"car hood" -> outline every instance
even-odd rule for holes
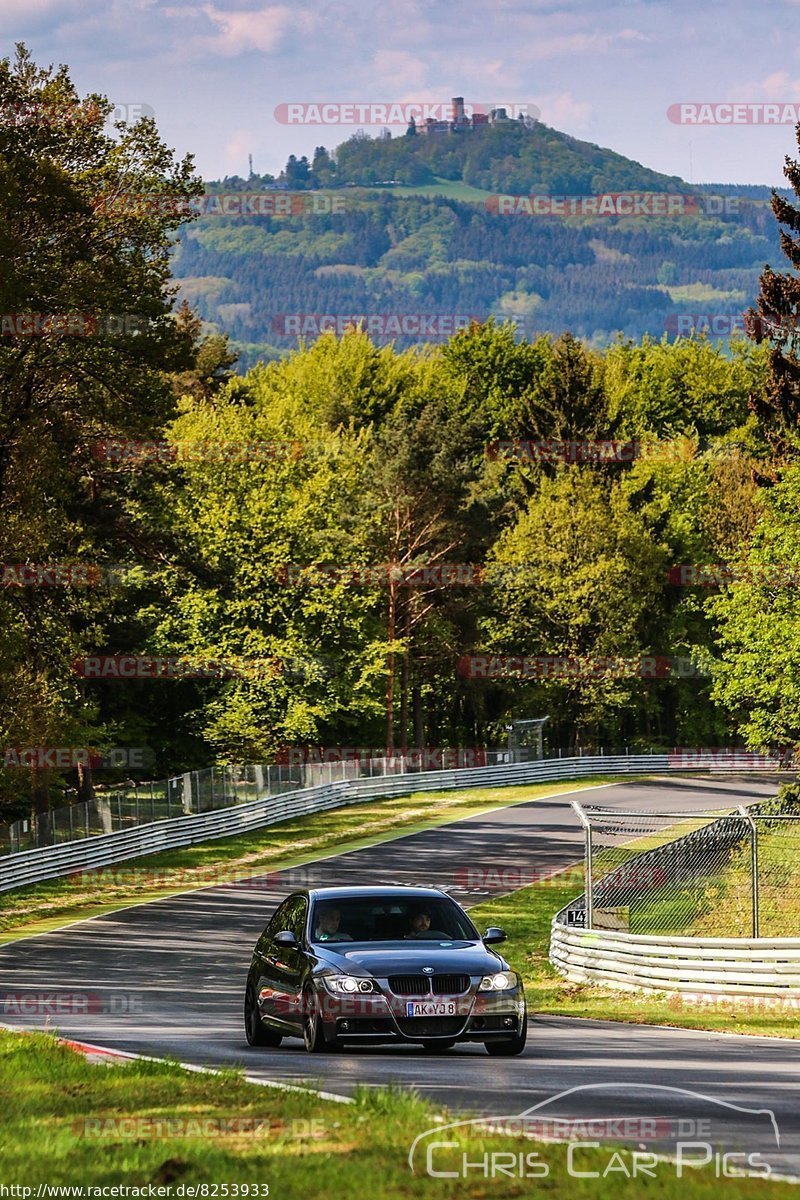
[[[459,973],[478,975],[506,969],[508,965],[501,956],[481,943],[467,942],[443,943],[437,940],[419,939],[410,944],[394,944],[347,943],[315,948],[321,964],[328,965],[345,973],[366,974],[382,977],[392,974],[421,974],[424,967],[433,967],[435,972]]]

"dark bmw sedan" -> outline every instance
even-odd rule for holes
[[[295,892],[279,906],[256,945],[247,981],[245,1000],[245,1029],[250,1045],[278,1047],[284,1037],[302,1037],[309,1053],[331,1050],[346,1044],[414,1043],[434,1052],[448,1049],[458,1042],[482,1042],[491,1056],[521,1054],[526,1042],[527,1018],[522,981],[493,947],[507,938],[501,929],[490,928],[481,936],[461,906],[440,890],[408,887],[332,887]]]

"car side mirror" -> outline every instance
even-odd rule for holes
[[[507,940],[507,935],[504,930],[498,927],[489,927],[483,936],[483,942],[488,945],[501,943]]]
[[[284,930],[276,934],[274,940],[276,945],[286,948],[299,948],[298,940],[292,931]]]

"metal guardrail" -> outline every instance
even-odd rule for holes
[[[736,999],[743,996],[800,1000],[800,938],[731,938],[657,937],[606,930],[586,930],[562,924],[557,916],[552,923],[550,957],[554,966],[572,982],[599,985],[617,990]]]
[[[214,766],[155,781],[135,782],[131,780],[113,787],[96,790],[92,798],[19,819],[7,825],[0,823],[0,856],[145,825],[176,816],[198,814],[288,792],[350,779],[412,773],[453,768],[502,765],[543,760],[535,747],[491,749],[428,749],[378,753],[369,758],[353,748],[335,759],[305,759],[302,749],[297,757],[289,747],[284,763]],[[720,758],[741,757],[738,751],[669,751],[670,763],[705,769]],[[631,755],[630,747],[600,749],[592,751],[553,749],[547,758],[622,757]],[[746,752],[744,761],[752,766],[754,756]],[[650,754],[657,752],[650,749],[636,752]],[[754,758],[763,765],[763,755]]]
[[[287,819],[337,807],[418,792],[481,787],[496,787],[607,775],[642,774],[669,769],[668,754],[660,754],[563,758],[386,776],[353,778],[270,796],[210,812],[175,817],[122,830],[23,851],[0,858],[0,892],[83,871],[104,867],[134,858],[265,827]]]
[[[571,982],[604,986],[616,990],[665,994],[706,1001],[747,998],[800,1007],[800,936],[759,936],[759,894],[762,887],[770,897],[771,933],[794,933],[799,920],[794,899],[800,815],[793,811],[777,811],[773,800],[740,807],[729,813],[628,813],[574,805],[586,833],[586,891],[557,913],[551,925],[550,962]],[[652,835],[659,821],[670,822],[673,829],[697,824],[690,832],[637,854],[629,853],[633,842]],[[704,936],[704,913],[710,914],[716,926],[734,925],[719,933],[749,932],[752,920],[752,936]],[[594,835],[606,836],[606,848],[598,851]],[[767,852],[760,871],[758,847],[763,842]],[[688,898],[703,902],[697,907],[681,903]],[[785,903],[776,907],[775,894],[781,894]],[[647,916],[657,924],[647,929]],[[789,919],[780,921],[780,908]]]

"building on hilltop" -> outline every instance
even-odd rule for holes
[[[453,97],[452,102],[452,120],[436,120],[428,118],[418,126],[413,116],[406,131],[408,136],[423,135],[433,135],[454,132],[470,131],[476,128],[512,122],[519,123],[528,129],[534,123],[533,119],[521,113],[516,119],[509,117],[505,107],[497,107],[486,113],[474,112],[469,116],[465,113],[464,97]]]

